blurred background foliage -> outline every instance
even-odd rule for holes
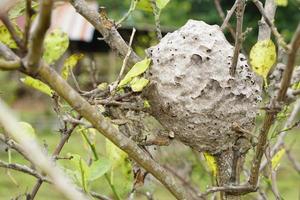
[[[44,145],[48,152],[52,152],[60,137],[58,132],[60,124],[53,109],[53,100],[45,95],[25,86],[20,82],[21,74],[16,72],[0,72],[0,97],[10,104],[23,121],[29,122],[36,130],[39,141]],[[123,60],[101,43],[99,46],[96,39],[89,44],[71,42],[69,50],[54,66],[58,69],[64,59],[75,52],[82,51],[84,57],[73,71],[82,90],[89,90],[97,86],[93,84],[92,80],[96,79],[97,84],[114,81],[118,74]],[[163,10],[160,17],[163,33],[173,31],[185,24],[188,19],[202,20],[207,23],[221,25],[222,21],[217,12],[213,0],[171,0]],[[207,166],[203,165],[203,157],[197,155],[190,149],[176,143],[168,147],[163,147],[157,150],[161,157],[161,162],[179,173],[186,175],[188,171],[189,176],[184,178],[192,181],[194,185],[202,190],[213,183]],[[138,30],[134,40],[134,47],[138,54],[144,56],[144,50],[157,43],[154,24],[154,18],[152,13],[136,9],[122,25],[121,32],[125,29],[129,30],[123,35],[127,40],[133,26]],[[10,199],[31,190],[35,182],[34,178],[21,173],[10,171],[16,182],[7,175],[7,171],[0,169],[0,199]],[[289,42],[300,19],[300,0],[289,0],[287,7],[277,7],[275,23],[285,40]],[[299,199],[300,177],[293,169],[285,156],[278,171],[278,185],[284,199]],[[244,31],[247,27],[252,29],[243,44],[246,52],[255,44],[257,37],[258,21],[261,17],[253,3],[248,0],[244,20]],[[131,0],[98,0],[99,4],[106,7],[109,17],[117,21],[125,15],[130,6]],[[80,134],[76,131],[63,150],[62,155],[72,152],[80,155],[87,160],[92,153],[87,154],[88,149]],[[148,182],[142,192],[148,191],[155,192],[154,199],[174,200],[174,198],[157,181]],[[46,200],[63,198],[56,193],[51,185],[44,184],[36,199]],[[293,144],[291,152],[297,155],[299,161],[300,157],[300,135],[294,131],[289,134],[287,144]],[[103,178],[93,183],[92,188],[105,194],[111,195],[111,191]],[[97,135],[96,146],[100,156],[105,150],[104,137]],[[225,14],[235,0],[220,0]],[[29,164],[18,155],[12,152],[12,162]],[[274,199],[271,192],[268,179],[264,179],[266,183],[262,186],[267,188],[270,199]],[[116,187],[124,186],[122,176],[117,176]],[[0,159],[7,161],[8,157],[7,152],[0,150]],[[97,44],[93,50],[81,49],[83,45],[92,45]],[[225,34],[229,41],[234,42],[226,29]],[[68,166],[68,161],[62,159],[60,163],[64,166]],[[254,199],[255,195],[250,194],[244,199]],[[235,26],[235,19],[233,16],[230,22],[233,27]],[[147,199],[141,195],[137,195],[138,199]],[[75,85],[71,78],[69,83]]]

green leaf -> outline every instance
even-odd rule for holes
[[[216,177],[217,171],[217,166],[215,158],[211,155],[207,153],[202,154],[204,155],[207,165],[209,169],[213,175],[215,177]]]
[[[106,82],[104,82],[100,84],[96,87],[99,89],[104,91],[105,90],[108,88],[108,83]]]
[[[11,36],[8,30],[4,25],[0,25],[0,42],[1,42],[7,46],[12,49],[16,49],[18,48],[17,45]],[[21,36],[20,30],[17,28],[16,29],[16,30],[19,36],[20,34]],[[14,28],[15,27],[17,27],[15,24]]]
[[[59,29],[54,29],[48,34],[46,36],[44,43],[44,49],[45,49],[43,57],[45,61],[49,64],[53,63],[55,61],[61,57],[63,53],[67,50],[69,43],[68,35],[61,30]]]
[[[156,0],[157,6],[159,9],[163,9],[169,2],[171,0]]]
[[[152,59],[145,58],[145,59],[141,61],[136,63],[125,76],[120,82],[118,86],[118,88],[120,88],[131,82],[131,81],[133,78],[138,76],[145,72],[148,68],[150,64],[151,60]]]
[[[20,122],[18,123],[21,128],[26,132],[28,137],[31,138],[33,138],[33,140],[36,136],[35,130],[32,126],[32,125],[26,122]]]
[[[14,19],[25,14],[26,8],[25,0],[24,2],[23,0],[21,1],[19,0],[12,9],[9,10],[9,19]],[[37,6],[38,8],[38,3],[33,1],[30,3],[32,4],[31,8],[35,10],[36,10]]]
[[[135,92],[141,92],[145,86],[149,83],[149,80],[144,78],[139,78],[135,77],[130,83],[131,89]]]
[[[275,63],[276,61],[276,48],[272,40],[265,40],[261,41],[258,41],[252,48],[250,52],[250,63],[252,67],[252,68],[256,73],[264,78],[266,84],[267,82],[267,76],[270,70]]]
[[[77,179],[81,180],[79,182],[86,192],[88,190],[88,186],[87,186],[89,178],[90,178],[90,171],[89,167],[86,162],[82,159],[80,155],[76,154],[68,154],[68,156],[72,156],[71,162],[73,167],[75,168],[76,179]],[[78,177],[79,176],[81,177]]]
[[[285,153],[285,149],[283,148],[281,149],[275,154],[271,160],[272,166],[272,168],[273,170],[278,167],[281,159]]]
[[[109,171],[111,168],[111,163],[109,159],[102,157],[103,158],[98,158],[100,159],[96,161],[91,164],[90,169],[90,176],[89,180],[91,181],[95,180],[99,178]]]
[[[21,78],[21,80],[24,84],[33,88],[52,97],[54,93],[54,92],[48,85],[37,79],[35,79],[29,76],[24,77],[26,78]]]
[[[151,106],[148,100],[144,100],[143,105],[144,108],[150,108]]]
[[[138,0],[137,7],[136,5],[137,9],[138,9],[148,12],[152,12],[152,8],[151,4],[149,0]]]
[[[118,173],[115,173],[115,185],[119,195],[121,196],[121,199],[126,199],[127,196],[128,198],[128,194],[132,191],[134,180],[134,176],[132,170],[132,166],[128,158],[125,158],[120,166],[121,166],[120,174],[117,178]]]
[[[106,154],[111,163],[112,167],[112,170],[117,167],[120,166],[127,157],[127,154],[122,150],[112,143],[110,140],[106,139]]]
[[[288,0],[276,0],[276,5],[279,6],[286,7],[288,4]]]
[[[84,55],[80,53],[76,54],[74,54],[67,58],[64,63],[61,74],[63,78],[63,79],[67,80],[69,76],[71,70],[75,67],[78,62]]]

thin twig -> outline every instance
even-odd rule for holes
[[[263,121],[263,123],[258,139],[258,143],[256,147],[256,152],[254,157],[252,163],[251,171],[249,181],[250,185],[255,186],[257,185],[262,157],[264,153],[266,147],[267,137],[271,126],[275,120],[277,115],[281,109],[275,109],[285,101],[287,97],[286,93],[291,81],[292,75],[294,69],[296,53],[300,45],[300,24],[298,27],[293,37],[291,44],[291,49],[288,54],[288,58],[287,65],[283,73],[283,77],[281,81],[281,85],[276,99],[271,99],[270,104],[270,111],[267,112]]]
[[[31,26],[31,19],[33,12],[32,7],[31,9],[32,1],[30,0],[26,0],[26,14],[25,21],[24,38],[24,47],[27,52],[27,47],[29,38],[29,34]]]
[[[160,14],[161,10],[159,9],[157,5],[156,0],[150,0],[151,5],[153,14],[155,19],[155,23],[157,38],[160,41],[162,39],[162,35],[160,21]]]
[[[221,6],[220,0],[214,0],[214,3],[217,11],[219,15],[223,22],[225,19],[225,15]],[[225,23],[225,28],[227,27],[233,39],[235,39],[235,33],[232,27],[228,21],[226,25]]]
[[[221,30],[224,30],[233,14],[237,6],[237,4],[239,0],[236,0],[232,7],[228,12],[227,10],[227,14],[224,20],[222,25],[221,26]]]
[[[272,192],[274,195],[276,199],[276,200],[280,200],[281,198],[280,199],[280,194],[278,188],[276,178],[276,172],[273,168],[271,158],[272,160],[270,149],[270,147],[268,147],[265,152],[266,158],[268,163],[267,165],[270,172],[271,178],[271,188]]]
[[[19,153],[21,155],[27,160],[30,160],[27,156],[23,148],[21,147],[23,146],[21,146],[13,140],[7,137],[6,137],[2,134],[0,134],[0,141],[1,141],[6,144],[9,148],[13,149]]]
[[[128,47],[128,51],[124,59],[122,64],[121,69],[117,78],[113,86],[111,94],[112,92],[113,94],[118,85],[121,80],[122,77],[124,72],[127,65],[128,60],[130,55],[132,51],[132,47],[131,47],[133,40],[136,30],[137,29],[133,28],[132,31]]]
[[[44,182],[51,183],[51,181],[47,178],[42,175],[35,170],[25,165],[23,165],[15,163],[8,163],[4,161],[0,160],[0,167],[4,168],[11,169],[22,172],[26,174],[28,174],[44,181]]]
[[[12,138],[21,145],[25,152],[27,156],[34,165],[46,174],[48,175],[53,184],[57,189],[59,191],[66,197],[69,199],[87,200],[87,197],[76,189],[76,188],[57,166],[56,167],[49,157],[45,155],[42,149],[35,140],[34,138],[30,137],[26,129],[22,129],[19,124],[17,119],[11,114],[13,112],[0,100],[0,122],[6,132],[7,135]]]
[[[4,60],[0,58],[0,70],[7,71],[17,70],[20,69],[20,60],[9,61],[5,60]]]
[[[51,13],[53,4],[53,0],[42,0],[44,1],[40,1],[39,8],[38,16],[37,17],[33,24],[31,33],[29,37],[29,40],[28,53],[25,60],[24,61],[28,71],[28,73],[33,74],[35,74],[40,64],[40,60],[42,56],[43,52],[43,44],[46,33],[46,32],[50,26],[51,20]]]
[[[130,8],[129,9],[125,15],[117,22],[116,26],[119,27],[120,27],[122,23],[126,20],[127,20],[127,19],[135,9],[138,2],[138,0],[131,0]]]
[[[235,73],[239,55],[242,44],[243,38],[242,40],[242,35],[243,19],[245,7],[245,0],[238,0],[236,10],[236,31],[235,46],[230,71],[231,76],[235,77]]]
[[[95,28],[97,30],[104,36],[104,39],[111,48],[117,50],[124,58],[126,55],[128,50],[128,46],[121,36],[120,35],[115,27],[111,27],[110,29],[106,28],[99,18],[99,14],[96,10],[92,10],[84,0],[71,0],[70,2],[74,7],[78,13],[79,13],[91,23]],[[134,52],[132,52],[128,60],[128,65],[132,65],[141,60],[141,58]]]
[[[290,150],[288,149],[286,149],[286,153],[288,158],[292,165],[295,170],[300,174],[300,163],[295,160],[295,159],[291,154]]]
[[[17,45],[21,50],[24,50],[24,43],[23,45],[22,40],[19,36],[14,26],[11,22],[8,17],[8,13],[7,15],[0,15],[0,18],[4,25],[5,25],[11,36]]]
[[[272,32],[276,39],[276,40],[280,47],[281,46],[286,50],[287,50],[288,52],[289,48],[284,39],[278,31],[276,27],[272,21],[270,19],[264,10],[264,9],[261,2],[258,0],[252,0],[253,2],[256,6],[264,18],[265,21],[271,29]]]
[[[55,158],[59,155],[64,146],[70,137],[75,128],[79,125],[74,123],[69,129],[64,132],[62,137],[60,141],[54,150],[52,154],[52,157]],[[43,182],[43,180],[42,179],[38,179],[31,192],[28,197],[30,200],[34,199],[37,193]],[[81,118],[81,116],[79,116],[78,115],[77,120],[80,120]]]

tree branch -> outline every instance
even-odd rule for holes
[[[63,135],[60,141],[56,147],[53,153],[52,152],[52,157],[54,158],[58,156],[63,148],[63,147],[69,139],[71,135],[74,130],[78,125],[79,124],[72,124],[72,125]],[[33,200],[37,193],[43,182],[43,180],[42,179],[38,179],[32,190],[32,191],[29,196],[30,200]],[[76,119],[80,120],[81,118],[81,116],[80,116]]]
[[[237,4],[239,0],[236,0],[234,4],[230,10],[226,12],[228,13],[227,14],[224,20],[222,26],[221,24],[221,28],[223,31],[226,26],[227,26],[228,22],[233,14],[237,6]]]
[[[27,71],[31,74],[35,74],[37,70],[37,69],[40,65],[40,60],[42,56],[43,52],[43,44],[46,33],[46,32],[50,26],[51,20],[51,13],[53,4],[53,0],[40,0],[39,8],[39,12],[37,17],[33,24],[31,32],[29,39],[28,53],[25,60],[24,59],[24,63],[27,68]]]
[[[256,6],[262,15],[265,21],[271,29],[272,32],[275,37],[277,42],[279,46],[282,46],[285,50],[289,50],[288,46],[274,24],[268,16],[264,10],[264,9],[261,2],[258,0],[252,0],[253,2]]]
[[[298,99],[295,104],[293,109],[289,117],[286,121],[284,127],[284,131],[280,133],[275,144],[273,145],[270,153],[272,158],[275,154],[277,153],[284,144],[284,140],[287,133],[286,129],[290,128],[297,115],[300,110],[300,99]],[[261,163],[260,170],[261,171],[265,168],[267,164],[267,160],[265,160]]]
[[[31,7],[32,3],[31,0],[26,0],[26,13],[24,34],[24,45],[26,53],[27,51],[27,46],[29,38],[29,36],[31,25],[31,19],[33,12],[32,8]]]
[[[4,25],[5,25],[11,36],[16,43],[18,47],[22,50],[24,49],[24,45],[22,41],[22,40],[17,33],[15,28],[11,22],[10,21],[8,17],[8,16],[7,12],[5,15],[0,15],[0,19],[1,19]]]
[[[217,11],[219,15],[223,22],[225,19],[225,15],[221,6],[220,0],[214,0],[214,3]],[[233,39],[235,39],[235,33],[229,22],[228,21],[225,25],[224,30],[227,27]]]
[[[236,68],[240,51],[243,39],[242,40],[242,35],[243,19],[245,7],[245,0],[239,0],[237,1],[236,14],[236,30],[235,45],[234,52],[232,60],[232,62],[230,70],[230,73],[234,78],[235,74]]]
[[[128,46],[121,36],[120,35],[117,30],[116,27],[107,27],[104,25],[106,21],[101,20],[97,11],[90,9],[85,1],[86,0],[71,0],[70,2],[74,7],[78,13],[79,13],[85,18],[103,35],[104,39],[110,47],[124,57],[126,56],[128,50]],[[141,60],[137,55],[136,53],[132,51],[129,57],[128,62],[129,65],[132,65]]]
[[[291,44],[291,49],[288,54],[288,58],[287,65],[283,73],[283,77],[281,81],[281,85],[277,97],[270,101],[270,111],[267,112],[265,117],[263,123],[258,139],[258,143],[256,147],[256,151],[255,156],[252,162],[251,172],[250,177],[248,181],[252,186],[256,186],[258,181],[259,173],[260,166],[262,157],[265,151],[268,133],[271,126],[276,118],[277,115],[281,109],[275,109],[286,100],[286,93],[291,81],[293,70],[294,69],[296,53],[300,45],[300,24],[298,27],[293,37]]]
[[[178,199],[183,200],[188,199],[190,200],[195,199],[199,199],[199,197],[195,197],[191,191],[186,188],[182,187],[179,181],[170,173],[154,160],[147,154],[133,141],[125,136],[107,119],[97,110],[97,108],[91,105],[72,88],[56,71],[43,62],[40,63],[42,64],[38,69],[37,73],[50,87],[82,116],[87,120],[101,133],[107,138],[124,151],[141,166],[148,171],[155,177]],[[40,166],[39,163],[36,163],[37,166]]]
[[[48,183],[51,183],[51,181],[39,173],[35,170],[27,166],[18,164],[16,163],[8,163],[1,160],[0,161],[0,167],[4,168],[11,169],[25,173],[35,177],[44,181]]]
[[[8,71],[15,70],[19,69],[20,67],[20,63],[22,63],[18,60],[10,61],[4,60],[0,58],[0,70]]]
[[[26,130],[21,128],[18,122],[11,113],[13,112],[7,108],[0,99],[0,122],[6,132],[6,134],[12,138],[21,145],[25,152],[27,156],[33,164],[47,174],[54,185],[63,195],[69,199],[87,200],[87,199],[82,193],[78,191],[68,178],[67,179],[60,169],[54,165],[50,158],[45,155],[42,150],[34,139],[30,137]]]
[[[39,69],[38,73],[42,79],[48,83],[52,89],[56,91],[58,95],[65,99],[75,110],[87,120],[101,133],[107,138],[120,148],[125,151],[128,155],[149,172],[167,187],[170,191],[176,198],[181,200],[188,199],[193,199],[192,193],[185,188],[181,186],[171,173],[170,173],[155,161],[139,147],[136,143],[119,132],[117,128],[96,109],[96,107],[92,106],[83,98],[63,79],[57,74],[57,72],[44,63]]]

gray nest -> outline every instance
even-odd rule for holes
[[[204,151],[212,154],[216,154],[233,146],[236,140],[239,135],[231,129],[234,122],[243,128],[250,131],[253,127],[258,108],[258,104],[261,100],[260,94],[261,90],[257,76],[251,70],[244,55],[240,53],[235,78],[229,74],[234,48],[226,39],[218,25],[209,25],[201,21],[189,20],[185,25],[178,30],[165,36],[158,45],[151,47],[147,51],[153,62],[149,72],[150,85],[144,93],[151,105],[151,114],[156,117],[162,125],[170,131],[174,132],[175,138],[187,145],[199,151]]]

